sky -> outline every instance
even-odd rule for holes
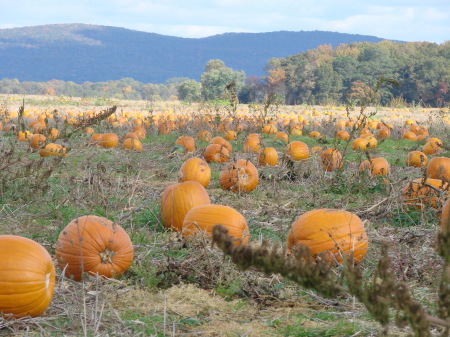
[[[198,38],[230,32],[268,32],[284,30],[289,31],[308,31],[317,30],[376,36],[382,38],[405,41],[425,41],[441,43],[450,39],[450,0],[320,0],[158,0],[150,1],[128,0],[79,0],[75,1],[55,0],[0,0],[0,28],[11,28],[49,24],[80,23],[113,26],[180,37]]]

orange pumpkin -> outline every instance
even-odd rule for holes
[[[347,131],[343,130],[341,130],[336,133],[336,139],[344,140],[348,140],[350,139],[350,135]]]
[[[278,162],[278,154],[275,148],[271,147],[267,147],[259,151],[258,156],[258,163],[259,165],[263,165],[276,166]]]
[[[407,205],[414,206],[419,209],[423,209],[430,206],[436,209],[442,201],[440,191],[447,193],[448,183],[441,181],[443,180],[437,179],[427,178],[424,185],[422,180],[424,179],[420,178],[412,181],[405,185],[402,190],[402,194],[401,199],[403,203]],[[432,185],[435,189],[434,189],[426,185]]]
[[[355,264],[361,262],[368,249],[368,239],[362,222],[360,218],[354,214],[343,210],[331,209],[316,209],[305,213],[298,218],[293,224],[288,236],[287,244],[289,252],[296,246],[300,244],[306,245],[310,248],[310,252],[313,257],[320,256],[329,261],[336,261],[341,263],[344,257],[353,252]]]
[[[332,171],[339,168],[342,168],[343,163],[342,156],[338,149],[334,148],[330,148],[325,150],[320,153],[321,159],[322,168],[327,171]]]
[[[96,134],[92,134],[92,135],[89,142],[91,144],[99,145],[101,142],[101,141],[103,134],[98,133]]]
[[[229,157],[229,153],[225,146],[218,144],[209,144],[204,150],[203,155],[205,159],[208,163],[212,162],[221,163],[228,161]]]
[[[422,152],[420,151],[413,151],[409,152],[406,158],[406,163],[408,166],[419,167],[423,167],[427,166],[428,160],[427,156]]]
[[[181,136],[179,137],[178,137],[175,143],[182,146],[186,149],[187,152],[194,152],[196,147],[194,138],[190,136]]]
[[[181,182],[188,181],[193,180],[191,181],[196,181],[206,188],[209,185],[211,176],[211,170],[209,166],[205,161],[200,158],[196,158],[192,157],[185,161],[181,167],[178,176],[178,181]]]
[[[0,314],[11,314],[15,317],[21,317],[28,316],[35,317],[40,315],[46,310],[50,303],[52,298],[55,284],[55,269],[50,255],[45,248],[33,240],[23,237],[11,235],[0,235]]]
[[[129,268],[133,261],[134,250],[133,245],[128,235],[124,229],[106,218],[93,215],[85,215],[77,218],[73,220],[63,229],[58,238],[55,251],[58,264],[61,270],[65,270],[65,276],[80,282],[84,273],[109,278],[121,276],[123,272]]]
[[[209,141],[212,139],[212,135],[210,131],[204,130],[202,130],[198,132],[196,137],[197,137],[198,140]]]
[[[228,190],[235,192],[243,192],[247,193],[253,191],[258,184],[259,179],[258,176],[258,172],[256,168],[250,161],[242,159],[229,163],[220,173],[219,178],[219,184],[223,189]]]
[[[100,145],[104,148],[116,148],[118,145],[119,140],[117,135],[114,133],[107,133],[102,135],[100,142]]]
[[[46,140],[46,138],[44,135],[40,134],[33,134],[30,139],[30,147],[34,149],[37,149],[43,145]]]
[[[368,146],[368,142],[366,139],[362,138],[356,138],[352,143],[352,149],[356,151],[364,151]]]
[[[450,232],[450,222],[449,224],[450,216],[450,197],[444,204],[442,208],[441,221],[441,229],[442,233],[447,234]]]
[[[434,157],[429,161],[426,172],[428,178],[438,179],[446,181],[450,181],[450,158],[446,157]]]
[[[289,137],[287,133],[285,132],[280,131],[275,134],[274,141],[280,141],[285,144],[289,143]]]
[[[124,140],[122,146],[123,149],[131,150],[142,151],[142,143],[137,139],[132,138],[128,138]]]
[[[386,127],[383,127],[379,130],[378,135],[378,139],[385,139],[390,138],[390,129]]]
[[[309,150],[308,146],[304,143],[300,141],[293,141],[287,145],[285,149],[285,153],[287,157],[294,161],[296,161],[309,158]]]
[[[320,132],[316,131],[312,131],[311,133],[310,131],[309,137],[312,138],[319,138],[321,136]]]
[[[370,161],[367,159],[360,163],[359,170],[360,172],[367,171],[368,171],[370,175],[375,176],[379,175],[386,176],[389,174],[390,168],[389,162],[384,158],[380,157],[376,157],[378,158],[372,158]]]
[[[66,147],[65,149],[62,145],[53,143],[49,143],[43,149],[39,149],[39,154],[41,157],[56,156],[65,156],[66,154]]]
[[[412,131],[408,131],[404,133],[402,137],[403,140],[415,140],[417,139],[417,135],[413,132]]]
[[[217,224],[224,226],[228,229],[230,235],[235,238],[235,244],[247,244],[250,236],[247,223],[244,217],[236,210],[228,206],[213,204],[194,207],[186,214],[182,228],[182,233],[185,238],[195,235],[199,233],[203,233],[210,237],[212,234],[212,228]]]
[[[243,147],[242,151],[248,153],[257,153],[260,151],[261,147],[261,140],[259,134],[249,134],[244,141]]]
[[[210,199],[208,193],[202,185],[196,181],[187,181],[171,185],[166,188],[162,194],[161,199],[161,207],[160,209],[162,222],[165,227],[170,228],[175,231],[181,231],[184,218],[188,211],[194,207],[210,203]]]
[[[434,141],[428,141],[423,147],[423,151],[426,155],[435,154],[441,152],[442,150],[438,142]]]
[[[225,139],[228,140],[235,140],[237,139],[237,135],[236,131],[235,131],[230,130],[225,132]]]
[[[230,143],[222,137],[218,136],[216,137],[215,137],[210,140],[210,144],[218,144],[224,146],[228,151],[228,153],[231,153],[232,151],[232,147]]]

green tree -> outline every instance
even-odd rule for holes
[[[178,96],[180,100],[184,101],[193,102],[198,101],[201,99],[202,95],[202,84],[194,80],[186,80],[178,86]]]
[[[236,91],[239,93],[244,86],[245,74],[243,71],[235,71],[230,68],[226,67],[223,61],[219,60],[211,60],[207,62],[205,68],[205,72],[201,76],[202,96],[206,101],[211,100],[218,99],[224,92],[226,86],[234,81],[236,85]]]

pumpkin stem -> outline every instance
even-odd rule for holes
[[[100,253],[99,254],[101,258],[101,263],[106,263],[104,264],[111,263],[112,263],[112,256],[116,254],[117,253],[110,251],[107,247],[104,252]]]

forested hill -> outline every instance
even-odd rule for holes
[[[381,38],[369,36],[319,31],[252,33],[230,33],[197,39],[168,36],[131,30],[115,27],[79,24],[60,24],[8,29],[0,29],[0,78],[13,78],[22,81],[46,81],[55,79],[80,83],[87,81],[95,82],[131,78],[146,83],[164,83],[167,79],[177,77],[186,77],[198,80],[203,72],[207,60],[219,59],[225,62],[227,66],[235,70],[243,70],[247,76],[263,76],[268,59],[290,56],[327,44],[337,47],[339,44],[365,41],[372,42],[380,42]]]

